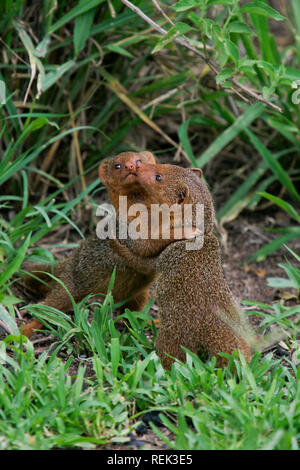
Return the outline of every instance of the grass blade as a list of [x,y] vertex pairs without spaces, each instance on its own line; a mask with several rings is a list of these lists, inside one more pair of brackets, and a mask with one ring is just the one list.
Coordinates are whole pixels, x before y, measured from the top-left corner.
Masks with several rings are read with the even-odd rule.
[[265,192],[261,192],[260,195],[268,199],[276,204],[283,209],[289,214],[300,224],[300,217],[299,215],[293,207],[292,205],[281,199],[277,197]]
[[4,288],[6,288],[5,284],[10,278],[18,269],[23,261],[30,243],[31,237],[31,233],[28,234],[28,235],[21,246],[16,250],[16,255],[14,259],[13,260],[1,274],[0,272],[0,286]]
[[251,142],[267,164],[268,166],[278,179],[291,195],[299,204],[300,202],[300,196],[289,176],[278,161],[274,157],[272,153],[266,148],[254,134],[253,132],[246,128],[245,131],[249,137]]
[[74,8],[56,22],[50,27],[48,32],[50,34],[56,31],[62,26],[73,19],[77,17],[98,6],[104,2],[104,0],[88,0],[84,2],[81,2]]
[[290,227],[289,232],[274,240],[259,250],[254,254],[246,260],[246,262],[250,262],[255,260],[260,261],[264,260],[269,254],[279,249],[281,246],[289,241],[300,237],[300,228],[298,227]]
[[250,125],[258,116],[262,114],[264,107],[261,103],[256,103],[255,105],[248,108],[244,114],[237,118],[235,122],[222,133],[196,161],[198,166],[202,168],[202,167],[218,153],[242,131],[246,130]]

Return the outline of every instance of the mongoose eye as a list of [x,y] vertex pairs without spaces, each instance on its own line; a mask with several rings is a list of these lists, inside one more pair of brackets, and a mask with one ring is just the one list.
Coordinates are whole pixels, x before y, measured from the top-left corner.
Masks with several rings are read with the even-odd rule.
[[162,182],[162,178],[161,175],[157,174],[159,175],[156,175],[155,179],[157,180],[155,181]]
[[117,164],[115,164],[115,169],[120,169],[121,168],[121,164],[119,163]]

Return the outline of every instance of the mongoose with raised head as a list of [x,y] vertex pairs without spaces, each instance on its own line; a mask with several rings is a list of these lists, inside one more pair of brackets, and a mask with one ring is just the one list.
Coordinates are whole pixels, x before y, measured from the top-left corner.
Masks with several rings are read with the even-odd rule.
[[136,180],[137,172],[142,163],[157,164],[154,156],[151,152],[145,151],[140,153],[130,152],[124,152],[113,158],[110,158],[102,162],[99,167],[99,176],[102,183],[106,186],[109,197],[118,214],[120,196],[126,196],[128,206],[141,202],[142,203],[146,203],[147,194]]
[[[129,299],[124,306],[134,311],[141,311],[149,299],[149,290],[155,276],[155,270],[151,269],[146,273],[142,273],[126,264],[123,257],[114,250],[113,240],[100,239],[93,235],[83,241],[70,257],[60,262],[55,265],[53,274],[62,281],[76,302],[93,293],[106,293],[114,267],[116,267],[116,276],[112,294],[116,303],[124,300]],[[155,195],[146,191],[141,185],[136,182],[138,171],[142,165],[147,164],[155,165],[155,158],[151,152],[125,152],[103,162],[99,167],[99,174],[100,178],[107,188],[109,195],[118,214],[119,207],[119,195],[127,196],[127,203],[128,211],[135,203],[142,203],[147,213],[153,203],[157,201]],[[72,309],[72,303],[67,291],[58,283],[46,274],[36,271],[52,272],[50,265],[36,265],[28,268],[37,279],[29,276],[25,277],[25,285],[34,292],[46,296],[42,303],[65,312]],[[127,247],[138,256],[150,259],[158,255],[173,239],[171,234],[169,239],[132,239],[122,240],[123,246]],[[28,337],[32,335],[34,329],[41,328],[42,324],[35,319],[23,326],[23,334]]]
[[[149,297],[149,288],[154,278],[154,272],[145,275],[128,266],[124,260],[111,246],[108,239],[99,239],[96,235],[92,235],[81,243],[77,249],[67,258],[55,265],[53,274],[62,281],[77,303],[89,294],[105,294],[114,268],[116,265],[116,277],[112,293],[116,303],[128,299],[125,306],[134,311],[140,311],[147,302]],[[146,204],[146,193],[141,186],[137,186],[135,181],[138,167],[146,162],[150,164],[155,164],[155,157],[149,152],[125,152],[103,162],[98,169],[100,177],[109,190],[109,195],[117,210],[119,194],[128,196],[128,208],[138,200],[143,200]],[[65,312],[72,309],[72,303],[70,297],[65,289],[48,275],[39,272],[52,273],[51,265],[41,264],[36,264],[27,268],[35,277],[25,276],[25,283],[26,287],[40,296],[45,296],[42,303]],[[42,323],[35,319],[22,326],[23,334],[28,337],[32,335],[35,329],[42,327]],[[142,256],[145,251],[151,256],[148,248],[137,252]],[[153,250],[154,256],[162,249],[157,245],[157,251]]]
[[[138,212],[145,212],[147,215],[147,231],[146,238],[141,238],[132,239],[128,238],[119,241],[140,257],[153,257],[160,253],[173,239],[174,234],[172,230],[167,238],[163,238],[159,232],[161,227],[158,222],[158,228],[157,238],[151,238],[151,206],[159,203],[156,197],[155,191],[148,192],[137,180],[138,172],[142,164],[155,164],[156,162],[153,155],[146,151],[139,154],[139,159],[143,157],[143,161],[133,159],[137,154],[130,152],[126,152],[122,153],[114,159],[110,159],[103,162],[99,168],[99,175],[102,182],[107,188],[108,194],[116,210],[118,216],[120,216],[119,206],[120,200],[120,196],[126,196],[127,200],[126,223],[132,221],[137,217],[136,213],[131,214],[130,209],[136,206]],[[176,202],[181,201],[182,194],[179,194]],[[114,247],[114,239],[110,241],[111,246]],[[121,223],[122,219],[117,219]],[[120,237],[117,237],[118,242]]]
[[251,350],[248,340],[247,328],[227,283],[222,268],[219,243],[213,232],[214,216],[213,202],[209,191],[201,176],[202,172],[198,169],[186,169],[173,165],[152,165],[145,164],[138,170],[138,182],[161,203],[171,205],[180,200],[181,205],[192,204],[194,218],[197,203],[204,205],[204,242],[201,249],[187,250],[187,241],[177,241],[166,247],[158,257],[152,260],[140,258],[125,247],[115,242],[115,248],[130,266],[145,273],[157,271],[156,283],[157,287],[156,298],[158,304],[161,323],[156,343],[156,349],[165,368],[169,369],[174,361],[170,356],[185,361],[184,347],[197,354],[204,351],[210,356],[217,356],[217,365],[224,367],[228,359],[218,356],[218,352],[231,354],[235,350],[241,350],[248,362],[251,357]]

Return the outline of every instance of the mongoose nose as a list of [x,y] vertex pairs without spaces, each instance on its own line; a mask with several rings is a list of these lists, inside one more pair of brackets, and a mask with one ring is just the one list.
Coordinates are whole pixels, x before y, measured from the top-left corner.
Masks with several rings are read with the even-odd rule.
[[129,162],[125,164],[125,168],[128,170],[132,171],[134,168],[134,167],[133,163],[129,163]]

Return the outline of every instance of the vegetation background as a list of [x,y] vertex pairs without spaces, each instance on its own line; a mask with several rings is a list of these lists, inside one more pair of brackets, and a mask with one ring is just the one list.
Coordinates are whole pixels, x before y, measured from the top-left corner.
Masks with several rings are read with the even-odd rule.
[[[289,260],[278,268],[285,275],[268,279],[269,288],[280,290],[279,300],[269,302],[264,290],[259,303],[253,290],[252,312],[260,316],[261,326],[269,327],[275,322],[291,329],[299,312],[299,240],[300,56],[300,6],[298,1],[181,0],[177,2],[101,0],[3,0],[0,6],[0,151],[0,262],[0,326],[9,334],[0,344],[0,449],[43,449],[72,447],[127,448],[222,449],[298,449],[300,431],[299,374],[296,335],[287,342],[281,358],[270,353],[261,358],[257,353],[249,366],[234,356],[226,370],[216,370],[214,358],[205,364],[188,352],[186,364],[176,364],[169,375],[163,370],[154,350],[155,324],[148,325],[150,305],[141,315],[127,311],[117,318],[112,316],[114,304],[109,292],[103,303],[85,301],[74,307],[74,317],[33,306],[28,310],[48,324],[48,335],[29,341],[19,337],[17,327],[22,321],[22,297],[16,287],[23,261],[49,261],[66,254],[96,226],[95,207],[106,198],[97,176],[97,168],[102,159],[126,150],[152,150],[160,161],[202,167],[216,203],[220,234],[226,253],[228,232],[244,217],[254,226],[268,230],[262,235],[252,234],[252,246],[240,246],[233,240],[234,252],[239,252],[238,264],[244,262],[259,275],[259,262],[285,256]],[[260,272],[262,279],[269,275],[268,262]]]

